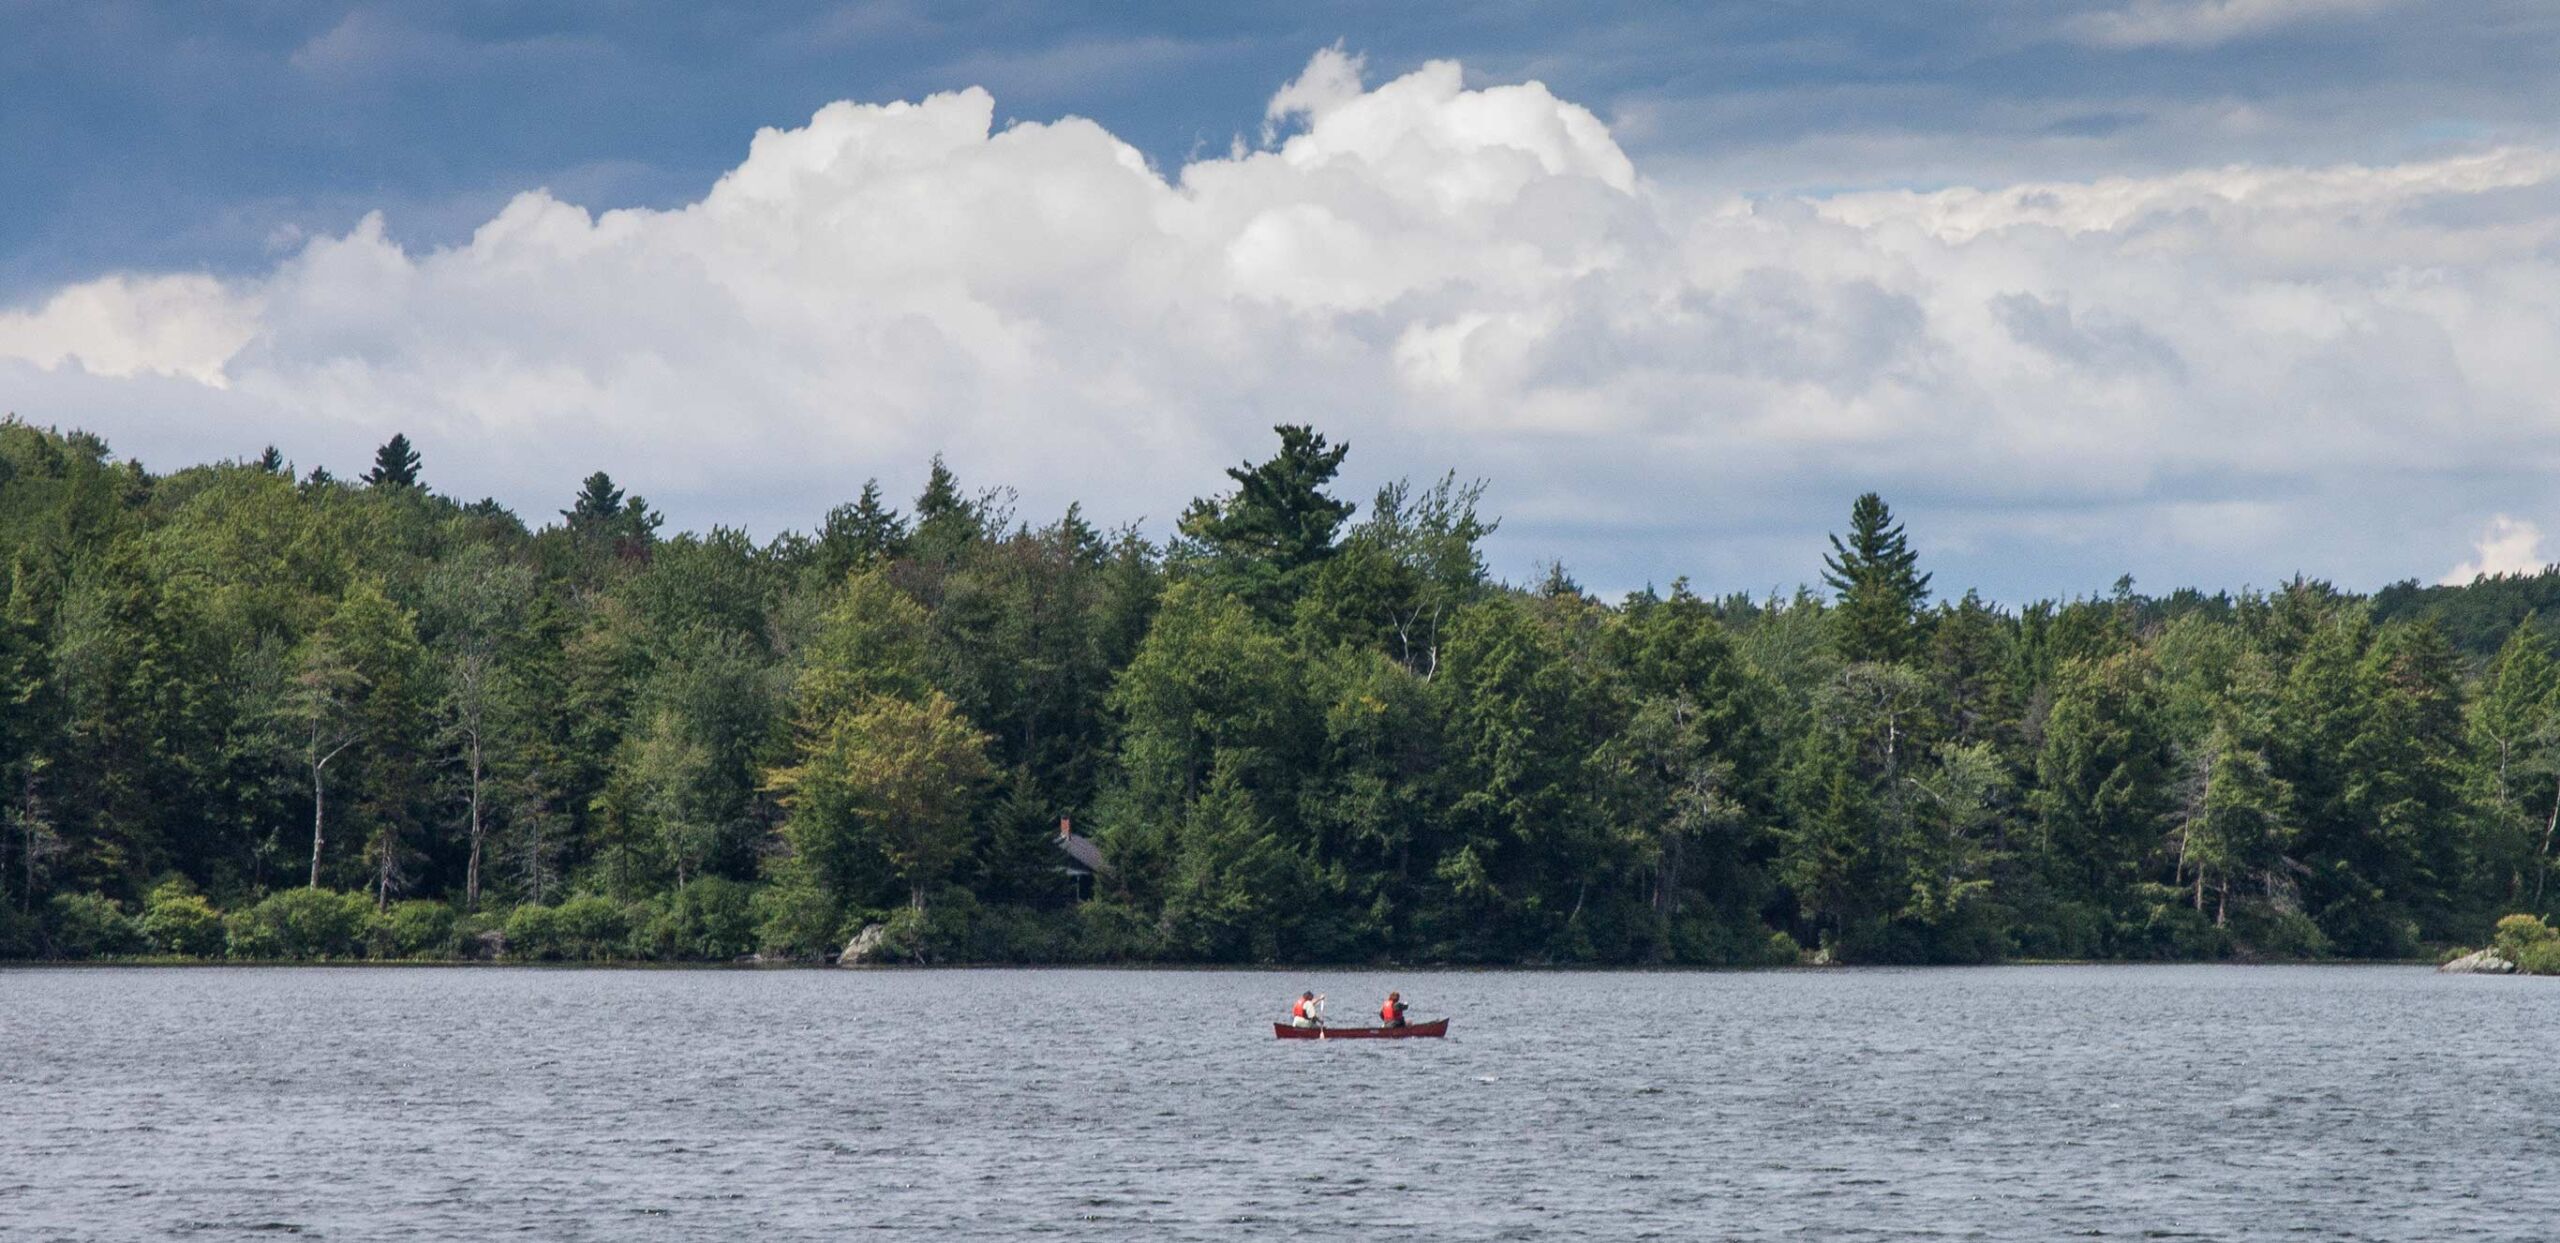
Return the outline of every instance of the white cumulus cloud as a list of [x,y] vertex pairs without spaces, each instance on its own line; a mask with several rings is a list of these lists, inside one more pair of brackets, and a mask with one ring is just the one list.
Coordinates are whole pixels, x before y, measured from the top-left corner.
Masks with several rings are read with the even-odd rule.
[[2552,561],[2540,549],[2542,534],[2536,524],[2501,514],[2493,518],[2474,543],[2474,558],[2458,565],[2439,580],[2441,585],[2463,585],[2483,576],[2531,574],[2544,570]]
[[101,377],[126,378],[146,373],[182,377],[216,389],[227,383],[223,365],[248,343],[258,328],[255,301],[204,276],[109,277],[63,288],[34,310],[0,311],[0,359],[14,359],[50,368],[70,363]]
[[1803,579],[1847,496],[1880,485],[1976,575],[2072,559],[2106,564],[2044,590],[2141,570],[2144,580],[2267,581],[2297,569],[2374,580],[2464,537],[2433,516],[2450,484],[2536,489],[2560,453],[2560,154],[2523,148],[2381,167],[2201,169],[2172,176],[1893,193],[1697,195],[1647,181],[1596,115],[1533,82],[1469,87],[1453,62],[1369,86],[1355,57],[1329,49],[1273,97],[1270,141],[1166,173],[1085,119],[996,126],[994,100],[976,89],[894,104],[831,103],[800,127],[760,131],[739,164],[688,206],[594,212],[541,191],[523,193],[461,245],[412,251],[377,216],[245,279],[128,275],[76,285],[0,318],[0,400],[31,419],[85,424],[160,462],[218,438],[346,465],[397,429],[427,450],[431,483],[546,513],[585,471],[605,467],[688,523],[803,524],[875,473],[898,478],[941,449],[970,482],[1017,484],[1035,514],[1080,498],[1103,519],[1169,518],[1227,462],[1264,450],[1272,422],[1309,421],[1352,443],[1363,478],[1456,469],[1493,478],[1513,570],[1556,553],[1610,586],[1688,573],[1742,587]]

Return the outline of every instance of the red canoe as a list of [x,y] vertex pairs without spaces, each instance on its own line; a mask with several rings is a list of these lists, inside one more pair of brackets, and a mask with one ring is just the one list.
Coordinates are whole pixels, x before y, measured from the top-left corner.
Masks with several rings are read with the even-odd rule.
[[1382,1039],[1428,1037],[1445,1037],[1450,1022],[1446,1018],[1394,1028],[1374,1026],[1303,1028],[1280,1022],[1274,1023],[1274,1035],[1282,1039]]

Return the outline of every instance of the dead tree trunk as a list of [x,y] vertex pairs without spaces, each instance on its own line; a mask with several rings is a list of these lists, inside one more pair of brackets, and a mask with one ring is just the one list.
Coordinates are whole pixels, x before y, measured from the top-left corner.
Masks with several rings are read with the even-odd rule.
[[327,766],[352,743],[352,739],[340,741],[324,754],[321,750],[323,736],[315,723],[311,746],[311,775],[314,806],[312,848],[308,888],[320,888],[322,856],[325,844],[325,771]]
[[481,874],[485,837],[483,798],[484,767],[480,741],[475,730],[469,741],[470,781],[469,798],[469,852],[466,877],[466,909],[476,910],[480,896]]

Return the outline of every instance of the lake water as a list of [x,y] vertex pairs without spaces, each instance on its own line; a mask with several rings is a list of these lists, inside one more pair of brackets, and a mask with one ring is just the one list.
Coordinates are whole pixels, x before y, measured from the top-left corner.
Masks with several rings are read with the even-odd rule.
[[[1728,974],[1069,971],[793,972],[434,969],[128,969],[0,971],[0,1238],[194,1237],[652,1239],[916,1236],[1173,1240],[1402,1233],[1437,1239],[1986,1238],[2553,1239],[2560,1225],[2560,980],[2449,977],[2404,967],[2024,967]],[[1447,1041],[1275,1042],[1267,1025],[1301,986],[1330,992],[1338,1021],[1400,987],[1419,1016],[1455,1015]]]

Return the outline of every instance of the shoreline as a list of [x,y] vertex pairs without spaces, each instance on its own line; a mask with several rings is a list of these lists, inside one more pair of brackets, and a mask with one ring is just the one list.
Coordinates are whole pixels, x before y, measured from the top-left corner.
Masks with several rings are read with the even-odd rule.
[[107,969],[364,969],[437,970],[831,972],[1031,971],[1092,972],[1137,971],[1205,972],[1386,972],[1440,974],[1527,972],[1557,974],[1736,974],[2000,970],[2012,968],[2256,967],[2436,967],[2435,958],[2361,959],[2141,960],[2126,959],[2018,959],[1979,963],[1873,964],[1855,963],[1722,966],[1695,964],[1513,964],[1285,963],[1263,964],[1174,963],[877,963],[850,967],[824,962],[729,962],[614,959],[538,962],[422,959],[232,960],[177,958],[116,958],[84,960],[0,960],[0,971]]

